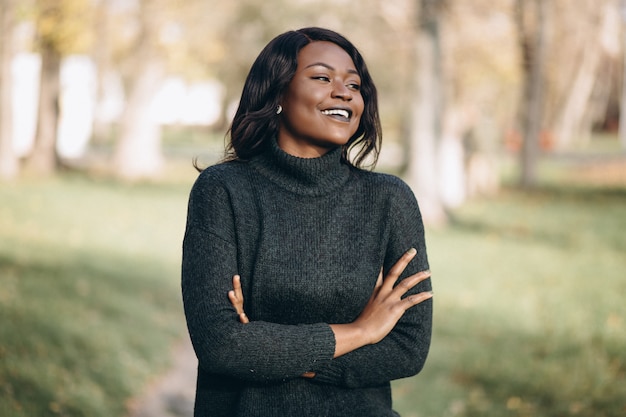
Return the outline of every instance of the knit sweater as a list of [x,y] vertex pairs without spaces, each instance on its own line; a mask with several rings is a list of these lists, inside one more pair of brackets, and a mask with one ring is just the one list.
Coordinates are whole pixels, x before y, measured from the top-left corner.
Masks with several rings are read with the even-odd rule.
[[[416,200],[408,186],[395,176],[360,170],[341,162],[341,148],[336,148],[319,158],[299,158],[285,153],[274,142],[263,154],[246,161],[231,161],[207,168],[198,177],[190,193],[187,224],[183,245],[182,294],[189,333],[199,361],[195,417],[286,417],[381,417],[398,415],[392,411],[390,381],[416,374],[422,369],[429,349],[432,323],[432,300],[427,300],[408,310],[388,336],[378,343],[366,346],[334,359],[335,339],[329,324],[350,323],[358,317],[371,295],[381,267],[386,271],[411,247],[417,248],[417,254],[399,279],[428,268],[422,220]],[[241,324],[227,296],[234,274],[240,274],[248,324]],[[411,293],[431,290],[429,279],[414,288]],[[301,377],[308,370],[316,373],[313,379]]]

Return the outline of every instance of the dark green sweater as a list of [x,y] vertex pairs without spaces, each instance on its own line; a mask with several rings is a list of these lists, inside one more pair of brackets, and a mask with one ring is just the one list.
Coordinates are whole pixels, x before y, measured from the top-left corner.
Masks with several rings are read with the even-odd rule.
[[[210,167],[201,173],[191,190],[186,231],[183,245],[182,292],[188,328],[199,362],[195,416],[296,417],[380,417],[397,415],[391,409],[390,381],[416,374],[422,369],[429,349],[432,323],[432,301],[428,300],[409,310],[385,340],[333,359],[335,340],[329,325],[354,321],[371,295],[381,266],[387,271],[407,249],[414,247],[419,251],[401,278],[428,268],[422,221],[416,200],[407,185],[393,176],[356,169],[340,162],[340,147],[319,158],[305,159],[288,155],[274,143],[266,153],[247,162],[227,162]],[[252,322],[241,325],[227,297],[235,274],[241,274],[246,312]],[[429,279],[411,292],[431,290]],[[315,371],[316,377],[310,380],[300,376],[307,371]]]

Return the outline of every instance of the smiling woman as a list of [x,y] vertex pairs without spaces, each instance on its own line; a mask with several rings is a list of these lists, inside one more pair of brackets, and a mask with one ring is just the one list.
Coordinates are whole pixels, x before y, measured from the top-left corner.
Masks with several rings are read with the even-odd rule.
[[357,131],[364,105],[360,90],[361,79],[350,57],[342,48],[331,42],[320,41],[310,43],[299,52],[296,72],[280,103],[283,109],[278,136],[278,145],[287,152],[293,155],[306,158],[318,157],[323,155],[330,149],[337,146],[344,146]]
[[432,298],[422,220],[417,202],[407,185],[397,178],[360,169],[366,156],[376,161],[381,137],[375,85],[359,52],[347,39],[333,31],[317,28],[307,28],[280,34],[264,48],[250,70],[230,131],[230,143],[224,161],[201,171],[191,191],[183,249],[182,292],[189,333],[199,362],[195,416],[310,416],[375,417],[398,416],[392,409],[390,381],[416,374],[422,369],[430,346],[432,318]]

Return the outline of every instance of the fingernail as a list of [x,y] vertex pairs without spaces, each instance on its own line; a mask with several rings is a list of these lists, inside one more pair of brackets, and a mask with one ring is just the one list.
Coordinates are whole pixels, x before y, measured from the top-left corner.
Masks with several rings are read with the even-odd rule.
[[428,291],[428,295],[429,293],[432,297],[434,294],[434,292],[432,291]]
[[415,248],[411,248],[406,252],[409,254],[413,255],[417,253],[417,250]]

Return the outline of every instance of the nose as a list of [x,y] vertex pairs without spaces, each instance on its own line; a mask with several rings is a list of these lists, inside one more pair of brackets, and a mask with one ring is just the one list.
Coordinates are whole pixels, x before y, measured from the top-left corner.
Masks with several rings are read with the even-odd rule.
[[333,83],[332,96],[334,98],[339,98],[343,100],[348,101],[352,100],[352,93],[350,89],[342,82],[338,81],[334,81]]

